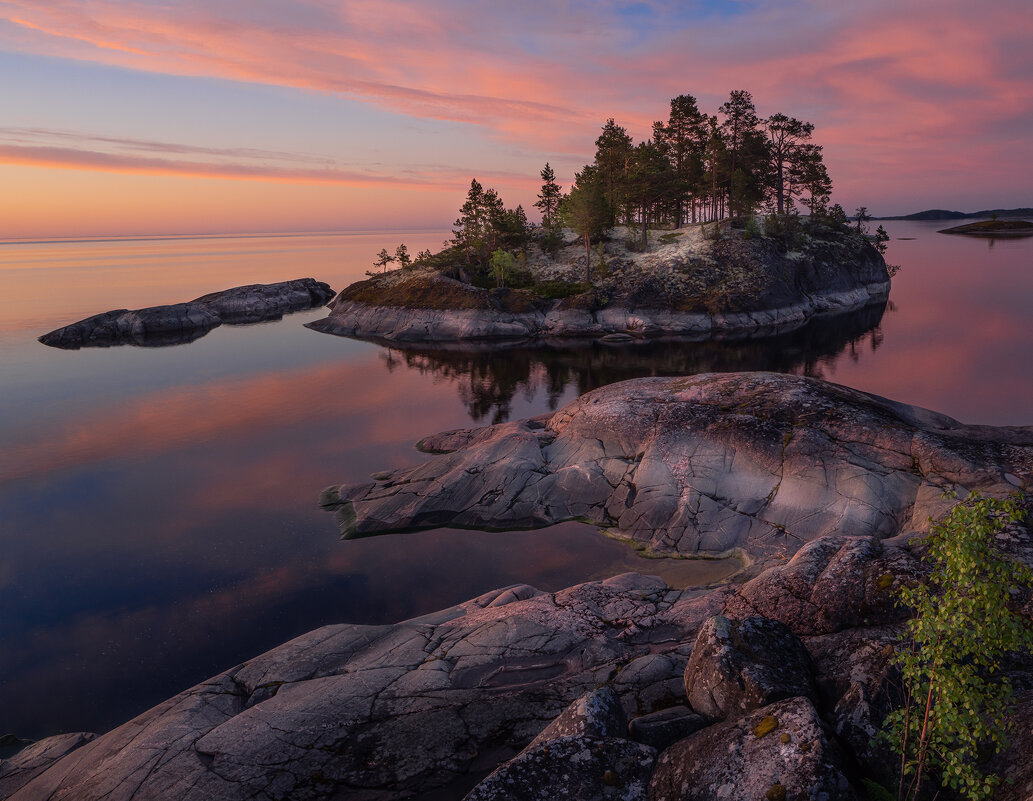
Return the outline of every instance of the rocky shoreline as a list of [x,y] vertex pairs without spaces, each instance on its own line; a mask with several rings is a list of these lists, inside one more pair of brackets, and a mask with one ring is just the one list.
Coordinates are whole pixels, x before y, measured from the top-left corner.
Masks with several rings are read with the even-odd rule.
[[860,309],[887,300],[891,286],[888,280],[866,284],[852,289],[813,293],[798,302],[781,307],[745,312],[709,313],[615,306],[596,310],[571,308],[560,301],[523,311],[508,311],[503,308],[461,309],[435,309],[380,306],[339,299],[331,305],[332,313],[326,318],[305,325],[319,332],[366,339],[377,339],[396,344],[421,344],[481,340],[554,340],[621,335],[631,338],[687,337],[693,338],[765,336],[795,330],[819,315],[833,315]]
[[237,325],[280,319],[283,314],[323,306],[335,296],[328,284],[310,278],[303,278],[278,283],[246,285],[208,294],[189,302],[158,306],[135,310],[119,309],[92,316],[38,337],[44,345],[65,349],[78,349],[84,347],[108,347],[126,344],[153,347],[188,343],[201,337],[222,324]]
[[333,300],[329,317],[307,324],[309,328],[326,333],[405,345],[487,341],[552,341],[585,338],[726,338],[767,336],[797,329],[816,317],[844,313],[887,301],[891,283],[884,259],[860,232],[805,224],[790,242],[767,236],[752,237],[731,228],[717,240],[704,236],[699,227],[657,234],[646,251],[631,250],[616,234],[602,246],[591,282],[586,282],[585,256],[574,243],[549,258],[533,243],[525,254],[526,265],[514,287],[484,288],[484,276],[468,274],[461,264],[422,264],[378,274],[349,286]]
[[[417,468],[379,473],[370,484],[328,490],[323,503],[337,509],[347,533],[366,534],[431,525],[538,525],[572,516],[605,524],[655,551],[689,555],[738,549],[756,560],[742,583],[678,590],[653,577],[629,573],[547,594],[525,584],[502,588],[451,608],[393,625],[326,625],[203,682],[101,737],[79,733],[43,740],[0,764],[0,799],[66,801],[166,799],[358,799],[362,801],[571,798],[715,801],[724,798],[864,798],[862,779],[892,784],[892,758],[873,738],[896,696],[897,678],[891,661],[906,612],[895,603],[897,589],[926,575],[920,533],[950,505],[943,490],[1004,495],[1033,487],[1033,428],[968,427],[942,415],[812,379],[760,373],[633,380],[588,393],[551,416],[428,437],[421,446],[442,454]],[[992,768],[1007,780],[998,790],[998,801],[1022,801],[1032,792],[1033,656],[1020,653],[1006,668],[1018,695],[1013,720],[1026,722]],[[1017,524],[999,539],[1001,549],[1033,565],[1033,536]],[[1033,598],[1014,599],[1023,616],[1033,618]]]

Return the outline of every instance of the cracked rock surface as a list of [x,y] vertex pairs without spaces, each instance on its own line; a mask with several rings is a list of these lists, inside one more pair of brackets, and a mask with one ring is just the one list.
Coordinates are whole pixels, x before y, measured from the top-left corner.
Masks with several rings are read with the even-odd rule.
[[[815,540],[786,565],[773,566],[740,587],[675,590],[656,577],[628,574],[551,593],[517,584],[436,613],[390,626],[333,625],[318,629],[199,684],[101,737],[70,735],[49,739],[0,764],[0,797],[19,801],[116,801],[166,799],[233,801],[282,799],[388,801],[420,798],[532,798],[535,786],[563,790],[537,797],[640,798],[646,786],[654,799],[763,798],[778,783],[788,798],[851,798],[852,762],[876,777],[886,757],[869,747],[888,707],[887,693],[894,684],[889,661],[901,629],[899,613],[886,603],[896,584],[923,575],[914,547],[838,535]],[[800,638],[809,655],[814,684],[802,695],[712,723],[691,710],[681,681],[701,632],[718,615],[740,628],[762,607],[779,612],[779,598],[790,598],[780,623]],[[1015,780],[1000,798],[1019,801],[1030,784],[1029,721],[1033,666],[1022,661],[1010,673],[1019,694],[1014,745],[995,761],[995,770]],[[1030,532],[1022,528],[1007,551],[1033,564]],[[744,650],[741,668],[754,670]],[[623,714],[632,722],[622,732]]]
[[334,297],[333,290],[326,284],[309,277],[279,283],[247,285],[205,295],[190,302],[158,306],[137,310],[118,309],[93,316],[42,335],[38,340],[44,344],[65,349],[78,349],[82,347],[105,347],[127,344],[146,346],[159,346],[186,343],[197,339],[222,324],[243,324],[279,319],[283,314],[322,306]]
[[[70,753],[10,796],[19,801],[44,798],[60,801],[171,799],[314,799],[337,798],[400,799],[471,776],[483,776],[517,753],[575,699],[616,675],[620,667],[636,658],[676,650],[705,620],[721,610],[726,591],[672,590],[656,577],[630,574],[547,594],[525,586],[508,588],[422,618],[384,626],[337,625],[321,628],[202,683]],[[620,701],[629,709],[639,709],[652,685],[679,678],[685,660],[674,652],[668,670],[623,688]],[[652,751],[631,743],[634,754]]]
[[481,529],[537,527],[575,518],[605,526],[659,554],[714,555],[738,552],[759,561],[780,560],[820,537],[841,532],[881,539],[928,530],[928,520],[946,512],[945,489],[1001,495],[1033,487],[1033,428],[968,426],[942,415],[811,378],[769,373],[730,373],[677,378],[645,378],[617,383],[585,394],[552,415],[427,437],[419,447],[441,454],[417,467],[378,473],[374,482],[328,488],[320,499],[325,508],[336,511],[344,536],[352,537],[446,525]]

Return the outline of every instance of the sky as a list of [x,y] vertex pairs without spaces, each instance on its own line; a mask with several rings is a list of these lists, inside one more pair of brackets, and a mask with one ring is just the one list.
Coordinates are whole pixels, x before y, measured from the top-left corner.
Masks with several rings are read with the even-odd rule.
[[416,0],[0,0],[0,239],[155,234],[446,228],[454,221],[472,177],[498,190],[508,206],[532,207],[547,160],[564,187],[594,153],[594,139],[611,116],[638,141],[649,136],[652,120],[666,118],[671,97],[691,93],[712,114],[734,89],[750,90],[761,117],[780,112],[813,122],[835,187],[832,199],[850,211],[862,204],[878,216],[933,208],[965,210],[1033,205],[1033,19],[1027,0],[873,0],[849,3],[809,0],[683,2]]

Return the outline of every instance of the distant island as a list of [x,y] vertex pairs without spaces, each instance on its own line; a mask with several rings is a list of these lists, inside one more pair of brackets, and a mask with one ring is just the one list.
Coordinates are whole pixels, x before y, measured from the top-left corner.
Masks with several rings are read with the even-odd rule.
[[760,119],[748,91],[733,91],[717,116],[704,113],[689,94],[671,99],[669,120],[654,122],[651,138],[637,144],[611,117],[602,127],[593,162],[575,174],[574,186],[563,193],[548,162],[541,171],[541,225],[531,225],[521,205],[508,210],[497,192],[473,179],[449,241],[440,253],[421,252],[413,259],[403,243],[392,255],[384,248],[373,265],[381,270],[346,288],[331,304],[331,316],[307,325],[325,333],[402,343],[418,343],[587,337],[630,339],[671,336],[763,335],[802,325],[816,314],[847,311],[886,300],[891,283],[883,254],[888,236],[881,228],[870,236],[863,206],[852,224],[839,204],[830,204],[832,186],[819,146],[811,141],[813,125],[780,113]]
[[1014,237],[1033,236],[1033,223],[1025,220],[1003,220],[994,219],[962,225],[938,231],[940,233],[987,237]]
[[955,220],[977,218],[1033,218],[1033,208],[1025,207],[1024,208],[984,210],[970,213],[937,209],[928,210],[901,216],[892,216],[876,217],[872,219],[889,221],[898,220],[911,220],[915,221],[930,220]]

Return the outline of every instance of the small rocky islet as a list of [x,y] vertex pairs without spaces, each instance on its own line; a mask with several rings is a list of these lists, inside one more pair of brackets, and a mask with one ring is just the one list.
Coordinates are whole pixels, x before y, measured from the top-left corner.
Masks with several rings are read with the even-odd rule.
[[1033,236],[1033,222],[1025,220],[986,220],[939,230],[938,233],[984,237],[1026,237]]
[[[896,603],[898,587],[927,575],[921,532],[950,505],[944,490],[1002,496],[1033,487],[1033,427],[968,426],[935,413],[809,378],[761,373],[632,380],[588,393],[550,416],[428,437],[421,445],[439,453],[420,467],[380,473],[370,484],[332,488],[322,498],[353,534],[372,534],[432,525],[536,525],[571,517],[590,519],[652,550],[686,556],[738,549],[746,565],[736,582],[675,590],[656,577],[630,573],[549,593],[524,585],[502,588],[451,608],[393,625],[332,625],[313,631],[185,691],[105,735],[66,734],[30,746],[0,766],[0,799],[354,799],[392,801],[409,798],[526,799],[570,797],[584,799],[863,798],[862,777],[892,784],[894,758],[874,736],[896,699],[898,680],[892,660],[908,612]],[[1033,657],[1018,653],[1007,667],[1016,693],[1014,739],[991,767],[1004,778],[995,798],[1019,801],[1033,792],[1029,720],[1033,713]],[[1000,549],[1028,565],[1033,563],[1033,536],[1016,523],[999,538]],[[1015,597],[1020,614],[1033,618],[1033,598]]]
[[326,304],[335,294],[327,284],[310,277],[268,284],[256,284],[237,287],[208,294],[188,302],[157,306],[136,310],[119,309],[92,316],[40,336],[39,341],[45,345],[65,349],[78,349],[84,347],[108,347],[126,344],[151,347],[183,344],[196,340],[222,324],[239,325],[280,319],[283,314],[319,307]]
[[543,251],[545,233],[538,229],[522,254],[523,263],[509,286],[494,287],[452,248],[403,268],[375,274],[346,288],[333,300],[329,317],[306,324],[316,331],[401,345],[421,345],[522,340],[546,342],[588,338],[692,338],[764,336],[797,328],[817,316],[847,312],[887,300],[891,283],[885,261],[867,236],[855,228],[826,220],[802,218],[793,234],[766,235],[756,222],[752,228],[742,221],[689,225],[676,230],[649,230],[644,249],[626,228],[617,226],[589,255],[572,231],[563,229],[556,252]]

